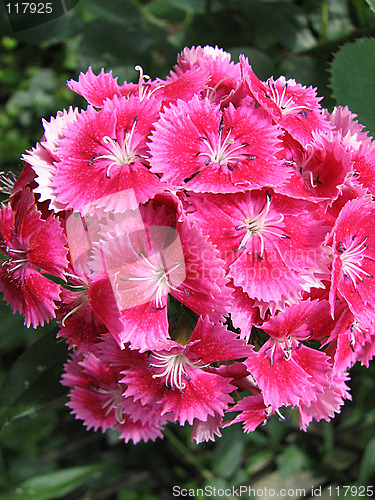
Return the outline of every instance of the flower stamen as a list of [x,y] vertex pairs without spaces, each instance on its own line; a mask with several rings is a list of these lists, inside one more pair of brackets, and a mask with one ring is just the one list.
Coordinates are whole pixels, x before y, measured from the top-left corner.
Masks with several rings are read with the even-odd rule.
[[249,161],[255,160],[257,156],[247,153],[238,153],[238,151],[249,146],[249,143],[245,142],[235,146],[233,146],[236,141],[230,137],[233,129],[234,128],[230,127],[224,140],[223,135],[224,126],[221,122],[218,134],[219,135],[218,139],[214,145],[207,137],[201,136],[200,138],[203,142],[207,150],[198,152],[197,155],[207,156],[208,157],[205,163],[206,167],[212,162],[220,165],[227,165],[228,169],[233,171],[235,169],[228,163],[234,163],[238,164],[245,159]]
[[250,219],[245,219],[243,224],[235,227],[236,230],[246,229],[246,232],[240,243],[237,252],[246,248],[246,244],[252,236],[259,236],[261,248],[258,254],[263,261],[264,247],[264,234],[273,235],[290,239],[287,235],[278,233],[273,226],[280,223],[284,220],[283,214],[278,214],[280,215],[278,219],[274,219],[272,216],[268,217],[272,201],[272,197],[267,190],[266,195],[266,204],[259,213],[255,215]]
[[296,105],[293,101],[294,94],[292,94],[287,98],[286,96],[288,88],[288,84],[286,81],[281,91],[277,86],[275,82],[271,76],[266,82],[271,94],[266,96],[273,100],[280,109],[283,115],[287,115],[295,113],[296,111],[300,113],[303,117],[307,117],[306,111],[312,111],[310,108],[304,105]]
[[369,278],[373,277],[360,266],[364,258],[371,258],[364,254],[368,249],[366,242],[369,236],[366,236],[362,242],[356,244],[356,236],[355,234],[347,248],[341,241],[338,244],[338,250],[342,265],[343,274],[346,279],[351,280],[356,291],[357,287],[356,278],[361,282],[365,282],[367,280],[363,277]]
[[204,368],[206,366],[199,366],[195,363],[191,362],[184,354],[162,354],[153,352],[152,355],[155,359],[155,362],[149,365],[155,368],[165,368],[161,373],[153,374],[153,378],[165,377],[165,385],[173,390],[177,389],[181,391],[186,388],[186,383],[184,382],[182,376],[189,382],[190,379],[186,371],[186,367],[191,367]]

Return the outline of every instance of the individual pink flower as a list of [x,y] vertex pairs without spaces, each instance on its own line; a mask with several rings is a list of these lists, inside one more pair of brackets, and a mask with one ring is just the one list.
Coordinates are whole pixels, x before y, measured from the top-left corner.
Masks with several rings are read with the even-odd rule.
[[[204,314],[217,321],[227,314],[232,301],[230,288],[225,287],[228,281],[225,274],[222,260],[218,258],[216,250],[206,242],[199,230],[191,226],[187,220],[173,222],[172,214],[166,214],[164,207],[155,208],[152,202],[145,207],[140,207],[141,220],[144,225],[143,229],[139,229],[139,220],[135,218],[135,225],[132,229],[131,218],[127,219],[125,212],[123,224],[105,234],[102,241],[95,245],[94,257],[90,267],[95,271],[97,264],[104,262],[105,271],[108,275],[113,289],[108,289],[108,283],[102,282],[102,286],[90,288],[90,303],[110,331],[121,344],[130,342],[133,348],[144,350],[156,348],[158,343],[168,338],[168,294],[198,314]],[[109,303],[113,314],[108,315]]]
[[292,169],[293,173],[282,185],[275,188],[278,192],[290,196],[306,199],[310,201],[317,201],[326,206],[331,204],[340,194],[347,177],[352,171],[352,158],[343,145],[340,137],[332,134],[323,134],[319,131],[312,133],[311,141],[303,147],[287,135],[284,139],[285,147],[281,154],[285,165]]
[[[120,437],[126,441],[132,440],[134,444],[142,440],[147,442],[150,438],[153,442],[157,437],[162,437],[161,431],[162,427],[161,420],[165,424],[165,419],[158,419],[158,413],[153,411],[151,407],[141,407],[130,398],[126,398],[122,395],[126,387],[121,381],[121,375],[117,369],[100,359],[93,352],[85,355],[74,354],[65,366],[65,371],[62,377],[62,384],[70,388],[69,400],[68,404],[76,418],[83,420],[87,429],[93,428],[96,432],[99,428],[103,432],[110,428],[120,431]],[[141,414],[142,419],[135,418]]]
[[106,99],[113,99],[114,96],[121,97],[129,94],[133,92],[138,88],[137,84],[129,83],[125,83],[121,86],[118,85],[117,78],[112,77],[112,71],[105,73],[103,68],[98,75],[94,74],[90,65],[86,73],[81,72],[78,81],[70,80],[67,84],[70,89],[82,96],[92,105],[99,108],[103,106]]
[[[305,301],[291,306],[262,325],[262,329],[270,335],[270,339],[261,347],[256,356],[248,358],[244,363],[256,382],[263,395],[265,405],[276,409],[282,406],[299,406],[303,404],[308,406],[331,385],[330,378],[331,368],[330,359],[325,353],[306,346],[302,343],[310,337],[310,333],[306,329],[304,325],[310,317],[319,312],[320,302]],[[292,385],[287,381],[293,381]]]
[[55,316],[55,312],[60,295],[60,286],[44,276],[43,272],[63,279],[63,272],[67,265],[66,255],[67,253],[66,240],[58,220],[51,215],[44,221],[34,203],[34,197],[31,191],[27,188],[19,193],[15,209],[13,211],[11,203],[1,208],[0,215],[0,248],[5,259],[0,268],[0,291],[4,293],[4,300],[11,305],[13,312],[17,311],[24,315],[26,327],[32,324],[34,328]]
[[327,274],[327,261],[322,246],[326,230],[323,224],[314,214],[313,206],[301,200],[297,200],[273,193],[269,190],[255,190],[250,192],[224,195],[206,196],[205,200],[194,199],[195,211],[189,216],[193,221],[218,249],[220,257],[227,262],[229,269],[228,275],[236,286],[242,288],[252,299],[265,303],[273,302],[276,308],[282,308],[287,303],[291,303],[305,290],[321,286],[320,279]]
[[278,139],[280,132],[261,112],[253,107],[243,107],[236,109],[231,105],[220,112],[219,106],[213,106],[207,98],[201,100],[196,96],[189,102],[179,101],[163,112],[152,133],[150,147],[152,171],[162,175],[162,180],[196,192],[230,193],[247,190],[267,185],[276,185],[284,181],[288,169],[276,157],[280,141]]
[[245,75],[248,88],[250,93],[259,104],[273,119],[276,123],[289,132],[292,137],[301,143],[304,148],[310,142],[314,132],[319,131],[322,133],[328,132],[331,128],[330,124],[325,118],[319,103],[322,98],[317,97],[316,89],[304,86],[291,79],[287,80],[282,76],[275,80],[272,76],[264,83],[257,77],[246,59],[242,56],[240,60]]
[[220,48],[207,46],[203,47],[197,46],[190,49],[186,47],[178,56],[178,66],[185,72],[192,68],[199,68],[204,69],[208,76],[205,88],[199,96],[208,98],[212,102],[220,105],[221,107],[226,106],[231,102],[237,105],[246,95],[246,90],[242,76],[241,67],[239,63],[235,64],[231,59],[231,55]]
[[157,102],[150,100],[141,100],[134,96],[118,98],[116,96],[111,100],[107,100],[100,111],[90,107],[78,115],[76,121],[65,129],[65,136],[61,141],[58,149],[59,161],[56,165],[56,172],[53,178],[57,201],[85,214],[104,207],[106,211],[123,212],[127,209],[136,209],[139,203],[143,203],[165,188],[164,184],[148,168],[149,153],[146,143],[159,112]]
[[375,218],[375,206],[371,198],[367,196],[363,197],[349,201],[341,211],[331,232],[327,238],[327,243],[332,249],[333,254],[332,271],[332,279],[329,299],[333,314],[335,307],[335,300],[337,296],[344,298],[355,317],[360,315],[365,307],[375,320],[375,311],[373,303],[375,288],[374,278],[375,274],[375,239],[373,231],[373,222]]
[[53,179],[56,172],[56,162],[59,161],[57,150],[61,140],[64,136],[64,131],[65,127],[74,122],[78,115],[78,109],[70,107],[68,111],[64,110],[57,113],[56,117],[51,117],[50,121],[43,120],[43,125],[45,132],[43,137],[39,143],[31,150],[22,156],[22,159],[30,165],[35,173],[35,181],[38,185],[34,188],[34,192],[39,194],[39,202],[48,201],[48,209],[58,212],[65,208],[67,204],[57,202],[54,192]]
[[182,345],[172,341],[167,342],[158,350],[143,355],[144,362],[139,361],[132,364],[127,360],[130,367],[123,370],[124,377],[123,382],[127,384],[125,395],[141,401],[142,405],[150,405],[161,404],[162,408],[161,414],[172,414],[171,420],[178,421],[182,426],[186,421],[191,425],[195,418],[205,423],[210,416],[215,418],[222,417],[229,404],[233,401],[229,394],[235,389],[228,378],[209,370],[208,364],[226,361],[252,355],[252,347],[245,344],[223,326],[213,324],[207,319],[200,318],[187,345]]

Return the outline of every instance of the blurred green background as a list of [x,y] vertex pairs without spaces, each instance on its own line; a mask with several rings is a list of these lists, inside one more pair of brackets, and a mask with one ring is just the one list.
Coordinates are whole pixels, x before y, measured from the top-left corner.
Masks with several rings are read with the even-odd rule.
[[[45,329],[26,330],[19,315],[13,315],[5,303],[0,302],[0,500],[65,498],[70,499],[152,500],[173,498],[173,486],[195,490],[209,485],[219,488],[247,485],[260,490],[259,498],[267,498],[264,487],[291,490],[283,498],[313,498],[311,488],[323,498],[370,498],[371,489],[360,489],[375,484],[375,363],[368,368],[356,366],[352,369],[350,385],[353,399],[332,422],[312,423],[306,433],[299,431],[297,412],[288,411],[288,422],[279,422],[276,416],[254,433],[244,435],[239,425],[226,429],[216,443],[196,445],[190,442],[191,429],[172,425],[167,427],[164,440],[134,446],[117,440],[117,434],[86,432],[80,421],[75,421],[65,406],[65,390],[59,383],[63,363],[67,356],[66,344],[55,340],[56,326],[51,322]],[[137,80],[136,63],[152,77],[165,77],[176,62],[176,56],[185,46],[214,44],[230,52],[235,60],[244,52],[261,80],[282,74],[306,85],[317,87],[323,106],[331,110],[335,104],[348,105],[373,136],[375,129],[375,0],[150,0],[80,0],[67,14],[49,22],[21,31],[13,32],[7,16],[6,0],[0,7],[0,171],[21,171],[20,156],[40,139],[43,132],[41,118],[49,119],[57,110],[73,106],[84,106],[84,102],[66,87],[66,82],[91,66],[97,73],[102,67],[119,77],[119,82]],[[306,495],[302,497],[298,489],[306,489]]]

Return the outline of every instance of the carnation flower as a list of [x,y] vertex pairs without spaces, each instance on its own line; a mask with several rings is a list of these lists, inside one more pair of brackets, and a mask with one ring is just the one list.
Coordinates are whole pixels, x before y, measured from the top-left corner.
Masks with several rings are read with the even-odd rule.
[[349,397],[348,370],[358,361],[367,367],[375,352],[375,240],[372,229],[375,219],[374,143],[347,107],[337,107],[331,113],[321,108],[317,90],[281,76],[261,82],[243,55],[236,64],[229,53],[215,46],[185,48],[167,77],[151,79],[138,65],[139,82],[119,84],[110,71],[95,75],[91,68],[67,85],[89,102],[86,111],[70,108],[43,122],[44,136],[23,157],[25,165],[18,179],[2,174],[2,190],[10,199],[0,210],[0,289],[11,308],[24,316],[26,326],[36,326],[57,317],[59,328],[57,336],[67,340],[71,356],[65,365],[62,383],[69,388],[69,408],[89,429],[117,429],[120,438],[135,443],[162,437],[165,423],[193,424],[192,437],[199,444],[221,436],[221,429],[241,422],[244,432],[252,432],[278,414],[283,406],[297,409],[301,429],[305,431],[312,420],[331,420]]
[[17,311],[25,316],[25,325],[35,327],[54,317],[61,290],[59,285],[47,278],[44,274],[51,274],[58,277],[63,277],[63,272],[67,265],[66,254],[66,240],[58,220],[51,215],[44,221],[34,203],[34,197],[31,191],[27,188],[22,191],[17,199],[2,208],[0,212],[0,248],[4,259],[0,268],[0,291],[4,293],[4,299],[11,305],[13,312]]

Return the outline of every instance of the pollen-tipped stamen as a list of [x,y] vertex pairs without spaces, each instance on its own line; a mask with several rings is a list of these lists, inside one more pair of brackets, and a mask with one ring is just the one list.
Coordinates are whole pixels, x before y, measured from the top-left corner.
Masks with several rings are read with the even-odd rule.
[[369,249],[366,243],[368,236],[365,237],[363,241],[358,244],[356,242],[356,236],[355,234],[347,248],[340,240],[338,247],[339,254],[342,264],[343,275],[353,282],[353,284],[356,291],[357,287],[356,278],[361,282],[365,282],[367,278],[372,278],[373,276],[363,269],[360,264],[364,258],[370,258],[364,254]]
[[153,378],[158,378],[165,377],[165,385],[172,389],[177,389],[181,391],[186,388],[186,384],[183,380],[183,376],[188,382],[190,379],[186,370],[187,367],[192,367],[203,368],[207,365],[201,366],[192,362],[183,354],[162,354],[153,352],[152,355],[155,359],[155,362],[149,365],[155,368],[164,368],[163,372],[159,373],[153,374]]
[[269,228],[280,223],[285,219],[282,213],[278,220],[271,219],[267,220],[268,215],[272,201],[272,197],[267,191],[266,196],[266,203],[260,212],[251,219],[245,219],[243,224],[235,227],[236,230],[246,228],[246,233],[240,243],[238,250],[245,249],[247,241],[254,235],[258,236],[260,240],[261,248],[259,255],[262,260],[264,251],[264,238],[263,234],[265,233],[278,236],[285,238],[285,235],[281,234]]

